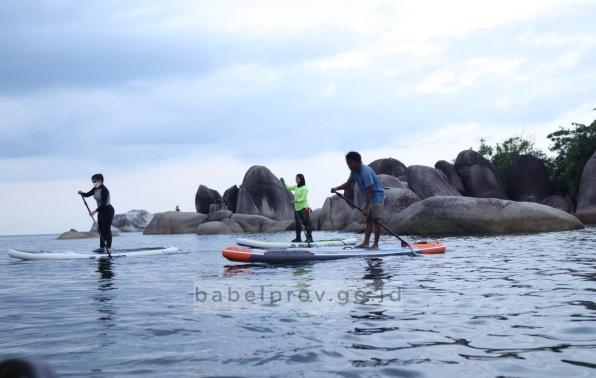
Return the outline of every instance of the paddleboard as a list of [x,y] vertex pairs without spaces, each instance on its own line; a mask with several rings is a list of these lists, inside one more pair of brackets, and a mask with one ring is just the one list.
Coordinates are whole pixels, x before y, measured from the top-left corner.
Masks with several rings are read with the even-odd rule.
[[336,246],[345,246],[357,244],[357,239],[355,238],[328,240],[320,240],[309,243],[305,242],[275,242],[255,240],[242,238],[238,238],[236,242],[240,246],[265,249],[276,248],[312,248]]
[[[87,259],[96,260],[109,259],[108,254],[89,253],[85,253],[70,251],[55,252],[47,251],[28,251],[11,249],[7,252],[11,257],[23,260],[57,260],[80,259]],[[178,253],[183,253],[177,247],[149,247],[147,248],[125,249],[114,249],[110,251],[112,258],[131,257],[139,257],[163,255]]]
[[[305,248],[257,249],[244,247],[233,246],[223,249],[222,256],[231,261],[250,263],[290,263],[314,261],[323,261],[359,257],[378,257],[408,255],[414,255],[410,249],[406,247],[390,246],[383,246],[377,250],[371,250],[359,249],[351,247],[331,247]],[[416,254],[440,254],[445,253],[446,249],[444,245],[438,242],[421,242],[412,244],[412,248],[416,251]]]

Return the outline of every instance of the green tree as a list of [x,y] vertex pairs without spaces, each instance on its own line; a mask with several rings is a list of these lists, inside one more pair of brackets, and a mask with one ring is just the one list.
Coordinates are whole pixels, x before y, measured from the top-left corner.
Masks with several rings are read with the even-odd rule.
[[583,169],[587,161],[596,150],[596,119],[592,124],[588,126],[584,124],[572,123],[572,128],[567,129],[562,127],[557,131],[546,136],[553,142],[550,150],[557,154],[553,161],[554,185],[556,190],[566,192],[575,195],[578,191]]
[[480,140],[481,144],[478,150],[478,154],[479,153],[483,156],[488,159],[493,155],[493,148],[489,145],[487,145],[485,139],[482,139]]
[[549,169],[551,165],[549,158],[541,151],[535,148],[534,141],[522,136],[517,136],[506,139],[501,143],[497,143],[494,149],[490,146],[485,145],[482,141],[478,152],[486,157],[490,157],[491,162],[497,173],[502,180],[505,181],[514,157],[522,155],[532,155],[543,160]]

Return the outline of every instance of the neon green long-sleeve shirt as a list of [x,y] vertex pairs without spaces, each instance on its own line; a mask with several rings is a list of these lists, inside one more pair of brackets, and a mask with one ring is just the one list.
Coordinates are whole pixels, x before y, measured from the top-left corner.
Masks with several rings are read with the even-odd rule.
[[308,190],[307,186],[298,187],[297,185],[287,185],[286,183],[286,188],[294,192],[295,208],[296,211],[299,211],[305,208],[309,207],[307,198],[308,194]]

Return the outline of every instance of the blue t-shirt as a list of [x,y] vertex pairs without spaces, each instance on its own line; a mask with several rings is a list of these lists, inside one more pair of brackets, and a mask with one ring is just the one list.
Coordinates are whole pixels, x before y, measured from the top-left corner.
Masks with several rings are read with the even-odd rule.
[[361,191],[366,197],[367,188],[372,187],[372,194],[371,203],[382,203],[384,200],[384,189],[379,180],[373,169],[366,165],[362,164],[359,172],[354,172],[352,171],[349,178],[352,182],[356,183]]

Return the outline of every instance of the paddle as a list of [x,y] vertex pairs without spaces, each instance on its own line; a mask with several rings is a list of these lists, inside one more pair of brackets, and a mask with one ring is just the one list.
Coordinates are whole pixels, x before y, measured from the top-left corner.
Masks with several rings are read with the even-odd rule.
[[[86,208],[87,208],[89,214],[92,219],[94,224],[97,228],[99,235],[105,246],[106,245],[107,245],[99,228],[99,226],[94,217],[91,213],[91,211],[83,195],[81,195],[81,199],[82,198]],[[109,258],[112,258],[109,248],[105,247],[107,248],[105,248],[108,254]]]
[[[394,236],[400,240],[401,242],[402,247],[408,247],[414,254],[418,253],[413,249],[409,243],[408,243],[397,234],[389,229],[389,228],[380,222],[375,219],[371,218],[372,220],[380,226],[386,231]],[[341,198],[348,203],[351,207],[355,208],[360,211],[360,212],[366,216],[368,215],[362,209],[357,206],[351,201],[346,198],[341,194],[337,192],[335,194]]]

